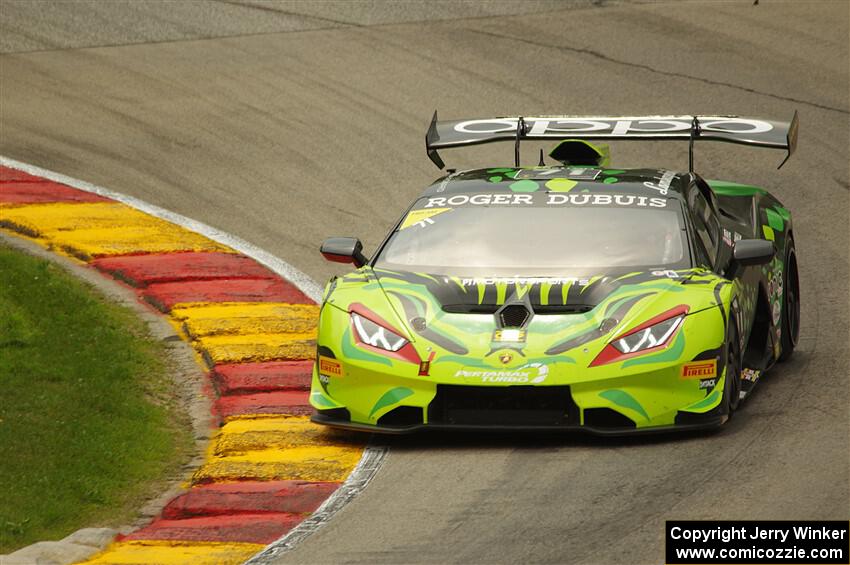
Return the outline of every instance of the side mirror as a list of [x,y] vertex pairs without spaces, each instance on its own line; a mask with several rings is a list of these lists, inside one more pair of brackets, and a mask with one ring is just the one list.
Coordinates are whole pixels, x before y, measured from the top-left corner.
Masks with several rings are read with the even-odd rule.
[[772,241],[758,239],[749,239],[745,240],[740,240],[734,244],[733,251],[733,259],[738,265],[743,266],[761,265],[769,262],[774,258],[775,252],[775,247]]
[[360,267],[366,264],[369,260],[362,252],[362,244],[359,239],[347,237],[335,237],[326,239],[321,246],[320,250],[325,259],[332,262],[345,263],[353,263],[356,267]]

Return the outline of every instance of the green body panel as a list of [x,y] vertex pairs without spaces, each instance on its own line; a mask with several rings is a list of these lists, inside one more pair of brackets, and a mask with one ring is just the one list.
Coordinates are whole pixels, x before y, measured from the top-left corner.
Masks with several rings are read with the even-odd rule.
[[721,209],[723,201],[729,203],[733,200],[750,204],[755,213],[755,222],[750,218],[740,224],[728,223],[730,228],[740,228],[745,237],[763,238],[774,242],[777,253],[771,262],[758,268],[762,275],[739,284],[745,330],[745,336],[749,336],[750,326],[759,291],[763,293],[768,306],[774,345],[774,357],[778,358],[782,327],[780,321],[785,314],[784,278],[786,253],[789,242],[792,238],[792,217],[790,212],[773,196],[762,188],[725,181],[709,180],[707,182],[714,193],[721,198]]
[[[579,424],[584,425],[585,411],[602,407],[628,418],[638,430],[675,425],[678,416],[715,414],[724,402],[726,347],[730,321],[734,320],[743,353],[760,346],[766,352],[758,366],[745,367],[741,389],[746,395],[759,377],[780,355],[785,257],[792,230],[791,214],[762,188],[722,181],[706,181],[716,197],[723,231],[715,266],[675,271],[634,272],[617,277],[597,276],[581,280],[463,279],[452,276],[381,270],[366,266],[343,277],[331,279],[325,290],[318,330],[318,357],[335,359],[340,370],[321,374],[318,361],[314,368],[310,401],[317,410],[347,409],[352,424],[379,425],[382,417],[400,406],[422,409],[422,422],[428,424],[428,405],[434,400],[438,385],[463,385],[472,387],[567,386],[579,413]],[[596,192],[619,186],[634,187],[641,171],[601,170],[592,181],[562,177],[542,180],[515,168],[494,168],[466,173],[455,181],[466,191],[501,189],[507,192]],[[615,338],[683,306],[688,314],[664,346],[605,363],[593,363]],[[495,341],[499,327],[494,312],[481,313],[445,311],[442,304],[496,307],[521,299],[534,304],[535,312],[519,341]],[[410,342],[405,356],[358,343],[351,319],[351,310],[365,311]],[[773,240],[777,256],[767,265],[746,268],[726,279],[735,241],[754,238]],[[536,308],[583,304],[593,305],[587,311],[543,313]],[[686,376],[689,367],[698,362],[716,364],[712,375]],[[769,318],[761,336],[753,336],[758,315]],[[445,186],[438,180],[425,195],[441,195]]]
[[[426,286],[384,274],[379,282],[369,266],[335,282],[319,319],[319,345],[323,354],[332,354],[342,365],[342,377],[314,375],[311,402],[317,409],[345,406],[353,422],[375,425],[380,417],[400,405],[423,408],[423,420],[427,423],[427,405],[434,399],[437,384],[457,384],[494,387],[532,384],[536,386],[569,385],[578,408],[610,408],[632,419],[638,428],[671,425],[678,411],[693,409],[697,414],[714,408],[722,399],[723,378],[716,378],[714,386],[701,389],[701,380],[681,378],[682,365],[698,357],[720,360],[726,320],[735,286],[704,270],[681,271],[678,278],[659,276],[638,284],[623,284],[589,312],[578,314],[548,314],[535,316],[528,325],[524,343],[493,343],[496,324],[493,314],[461,314],[444,312]],[[591,367],[591,363],[612,338],[651,318],[682,305],[689,305],[689,314],[667,347],[618,362]],[[419,376],[419,364],[380,353],[355,343],[349,311],[352,304],[360,304],[405,333],[422,361],[434,353],[428,376]],[[416,312],[438,339],[428,339],[412,330],[405,316],[405,301],[415,304]],[[618,310],[618,323],[607,327],[602,323]],[[509,293],[522,290],[515,283]],[[705,403],[715,390],[714,401]],[[460,355],[457,345],[468,351]]]

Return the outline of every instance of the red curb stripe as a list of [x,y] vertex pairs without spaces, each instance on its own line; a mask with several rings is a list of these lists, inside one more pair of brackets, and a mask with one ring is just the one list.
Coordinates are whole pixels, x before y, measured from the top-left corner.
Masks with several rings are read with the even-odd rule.
[[6,183],[7,182],[44,182],[47,180],[40,177],[37,177],[16,169],[0,166],[0,182]]
[[287,390],[308,390],[311,384],[313,360],[308,360],[296,361],[268,362],[217,365],[213,369],[211,374],[221,395],[227,395]]
[[198,516],[207,516],[246,513],[256,514],[265,512],[284,513],[311,513],[317,509],[331,493],[339,487],[339,483],[329,482],[279,481],[260,482],[254,481],[231,483],[216,483],[198,486],[172,500],[162,511],[162,518],[170,520],[183,519]]
[[[147,526],[119,539],[267,543],[277,540],[320,506],[341,484],[336,482],[286,481],[246,481],[199,485],[171,500],[156,519]],[[179,302],[280,302],[292,304],[310,304],[314,303],[292,284],[245,255],[213,252],[187,252],[183,253],[136,254],[101,258],[89,262],[96,268],[136,287],[140,297],[166,312]],[[218,365],[210,372],[211,381],[205,381],[205,389],[212,395],[211,380],[223,396],[214,401],[213,410],[220,417],[259,414],[309,415],[313,412],[308,403],[310,381],[312,376],[312,360]],[[0,202],[19,204],[58,202],[109,202],[113,200],[0,166]]]
[[111,200],[92,193],[77,190],[63,185],[48,181],[29,182],[13,181],[0,181],[0,202],[14,204],[64,203],[77,203],[110,202]]
[[222,396],[215,402],[213,410],[216,415],[222,418],[241,415],[258,414],[311,415],[313,410],[308,401],[309,391],[281,391],[264,393],[227,396]]
[[236,279],[279,279],[274,273],[246,256],[229,253],[207,252],[186,252],[182,253],[154,254],[100,258],[90,262],[94,267],[136,287],[145,287],[150,284],[193,280]]
[[240,542],[264,544],[271,543],[290,530],[305,518],[301,514],[278,513],[261,513],[197,517],[178,520],[156,519],[147,526],[119,539],[126,540],[166,540]]
[[311,300],[293,285],[281,279],[220,279],[218,280],[156,283],[148,286],[142,293],[143,298],[161,310],[167,312],[176,304],[192,302],[281,302],[293,304],[314,304]]

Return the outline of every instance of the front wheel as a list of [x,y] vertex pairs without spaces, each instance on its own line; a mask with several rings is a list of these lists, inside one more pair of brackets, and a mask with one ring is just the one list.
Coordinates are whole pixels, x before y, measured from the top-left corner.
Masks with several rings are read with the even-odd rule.
[[724,388],[724,399],[727,409],[727,414],[731,418],[733,412],[737,409],[740,402],[742,363],[742,358],[740,352],[740,342],[738,337],[737,326],[734,318],[730,318],[727,332],[726,355],[726,372]]
[[790,359],[797,344],[799,336],[800,312],[799,280],[796,256],[793,240],[789,238],[786,248],[786,255],[783,276],[784,289],[783,296],[783,305],[781,323],[781,353],[779,358],[780,362]]

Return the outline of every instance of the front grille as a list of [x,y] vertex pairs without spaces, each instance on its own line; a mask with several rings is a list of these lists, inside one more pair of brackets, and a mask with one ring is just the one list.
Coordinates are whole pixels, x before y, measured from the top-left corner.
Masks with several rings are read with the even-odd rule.
[[523,327],[530,317],[530,313],[526,306],[521,304],[506,305],[498,314],[501,325],[504,328],[518,328]]
[[438,385],[436,396],[429,406],[428,413],[429,423],[455,425],[526,426],[557,426],[578,424],[578,408],[573,401],[568,386],[517,386],[495,387],[452,385]]

